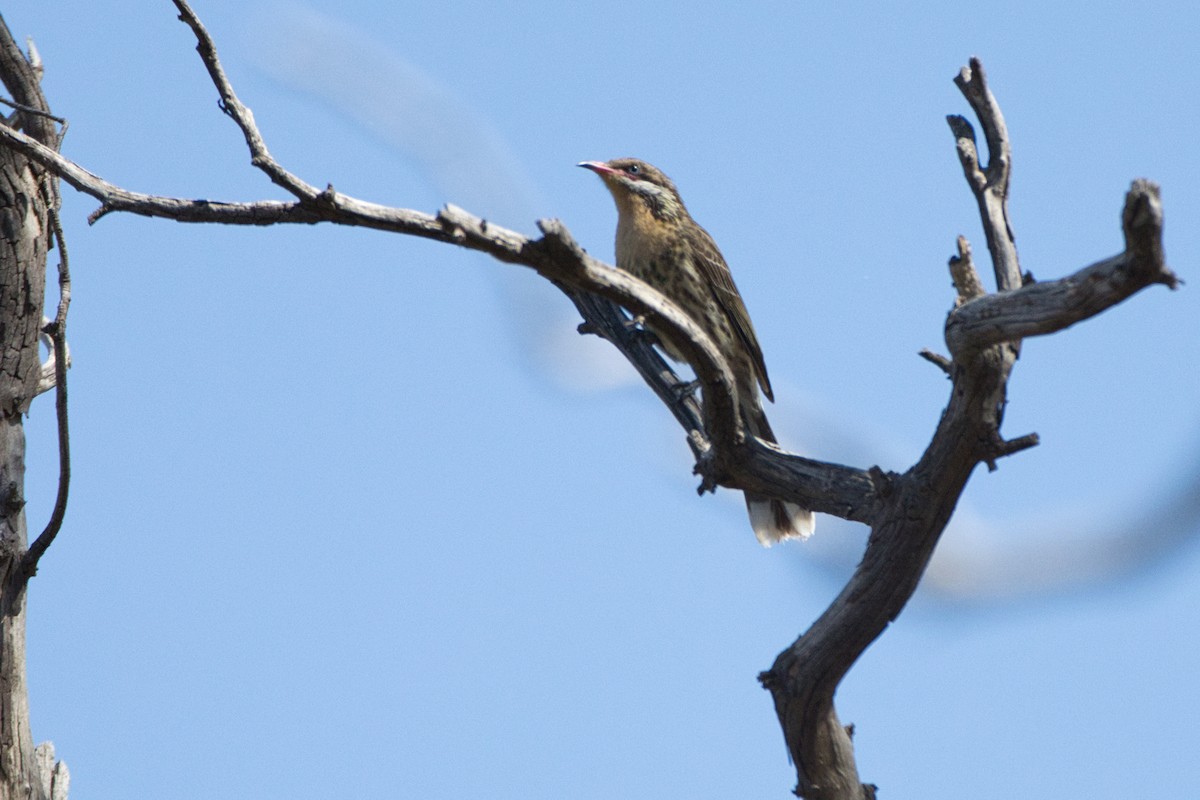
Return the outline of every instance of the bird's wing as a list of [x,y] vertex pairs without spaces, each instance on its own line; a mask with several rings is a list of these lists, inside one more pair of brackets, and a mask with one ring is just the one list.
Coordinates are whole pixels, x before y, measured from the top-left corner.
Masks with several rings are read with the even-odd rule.
[[773,394],[760,345],[744,302],[733,280],[730,269],[710,234],[697,224],[690,229],[689,242],[698,268],[706,279],[705,283],[712,289],[714,299],[729,319],[736,336],[740,339],[752,361],[763,393],[768,399],[774,402]]

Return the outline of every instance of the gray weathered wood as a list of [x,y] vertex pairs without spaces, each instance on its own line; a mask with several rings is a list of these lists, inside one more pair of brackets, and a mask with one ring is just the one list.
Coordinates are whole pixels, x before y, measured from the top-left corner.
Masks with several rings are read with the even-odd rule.
[[[0,330],[5,338],[0,343],[0,578],[0,800],[47,800],[65,797],[67,784],[64,766],[60,787],[55,791],[55,766],[44,758],[54,750],[44,748],[40,758],[32,743],[26,680],[25,612],[27,573],[25,566],[27,535],[24,507],[25,440],[22,417],[38,390],[42,372],[38,351],[48,248],[51,240],[50,212],[54,188],[44,166],[9,148],[0,148]],[[38,84],[37,70],[26,60],[0,18],[0,79],[15,102],[28,109],[49,111]],[[51,121],[34,113],[18,110],[10,120],[0,120],[0,130],[21,125],[33,140],[52,147],[57,145],[57,134]]]

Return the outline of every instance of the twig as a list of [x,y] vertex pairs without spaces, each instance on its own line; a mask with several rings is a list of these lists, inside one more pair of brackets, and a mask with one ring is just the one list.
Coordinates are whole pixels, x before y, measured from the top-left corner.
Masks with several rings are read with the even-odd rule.
[[221,65],[214,42],[208,32],[186,0],[173,0],[180,13],[179,19],[191,28],[197,40],[197,50],[220,96],[220,108],[241,128],[251,155],[251,163],[262,171],[275,183],[302,201],[315,199],[321,192],[315,187],[302,180],[281,166],[270,153],[249,109],[238,98]]
[[957,254],[951,257],[948,263],[953,283],[957,291],[957,298],[956,305],[960,305],[986,293],[973,262],[971,246],[964,236],[958,236],[956,243]]
[[951,359],[943,355],[928,349],[922,349],[918,355],[936,366],[944,373],[948,376],[952,374],[952,367],[953,363]]
[[10,107],[20,112],[41,117],[53,121],[59,125],[60,129],[57,135],[57,145],[60,147],[69,126],[68,120],[62,117],[52,114],[47,111],[13,101],[6,98],[0,97],[0,104]]
[[1009,440],[998,437],[993,443],[993,452],[991,458],[996,459],[1013,455],[1036,446],[1040,445],[1040,436],[1036,433],[1031,433]]

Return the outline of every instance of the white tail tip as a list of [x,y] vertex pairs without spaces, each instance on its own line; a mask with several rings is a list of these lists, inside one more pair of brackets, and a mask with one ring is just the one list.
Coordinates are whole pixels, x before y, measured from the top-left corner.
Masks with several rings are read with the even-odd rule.
[[765,547],[769,547],[778,542],[789,539],[808,539],[815,531],[815,519],[812,512],[793,503],[776,500],[756,498],[752,500],[747,497],[747,504],[750,520],[757,539]]

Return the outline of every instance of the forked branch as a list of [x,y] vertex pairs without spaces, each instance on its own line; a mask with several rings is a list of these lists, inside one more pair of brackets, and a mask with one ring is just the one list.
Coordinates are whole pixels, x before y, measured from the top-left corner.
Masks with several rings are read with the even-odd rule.
[[1159,188],[1147,180],[1136,180],[1126,196],[1122,219],[1127,249],[1121,254],[1105,259],[1058,280],[1032,283],[1013,290],[973,297],[952,311],[946,326],[946,340],[952,354],[959,358],[990,346],[1031,336],[1051,334],[1098,314],[1151,284],[1159,283],[1175,289],[1179,278],[1166,266],[1162,246],[1163,212]]
[[1125,202],[1126,252],[1058,281],[1024,286],[1007,209],[1011,156],[1006,124],[976,58],[955,79],[984,128],[991,160],[981,167],[972,125],[963,117],[948,117],[966,179],[977,200],[999,291],[988,295],[976,270],[968,243],[961,236],[949,269],[958,295],[945,327],[952,358],[922,353],[945,370],[952,380],[949,402],[923,458],[901,476],[872,471],[880,486],[881,512],[874,518],[866,552],[846,587],[818,620],[759,677],[771,693],[798,776],[797,795],[808,798],[862,800],[875,797],[875,786],[860,782],[848,731],[839,722],[833,702],[834,692],[851,666],[901,611],[914,592],[970,474],[980,462],[994,468],[994,460],[1037,445],[1036,433],[1005,440],[1000,431],[1008,379],[1023,336],[1049,333],[1096,314],[1152,283],[1174,287],[1178,281],[1166,266],[1161,245],[1162,213],[1157,186],[1137,180]]

